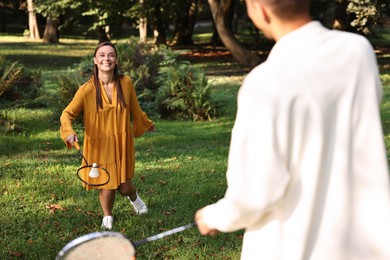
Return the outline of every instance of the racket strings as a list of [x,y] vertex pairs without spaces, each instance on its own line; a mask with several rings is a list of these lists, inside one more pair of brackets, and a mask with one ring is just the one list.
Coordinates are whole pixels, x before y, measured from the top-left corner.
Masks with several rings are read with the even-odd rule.
[[130,241],[127,238],[118,236],[106,236],[104,237],[98,237],[94,239],[87,241],[76,246],[64,254],[62,259],[69,259],[90,260],[92,256],[94,260],[99,260],[116,259],[120,260],[124,259],[129,260],[129,257],[134,256],[136,252],[134,247]]
[[91,165],[87,165],[80,167],[77,171],[77,176],[81,181],[87,185],[92,186],[102,186],[107,184],[110,180],[110,175],[108,171],[104,168],[99,166],[95,167],[99,174],[99,178],[95,178],[89,177],[89,173],[94,167]]

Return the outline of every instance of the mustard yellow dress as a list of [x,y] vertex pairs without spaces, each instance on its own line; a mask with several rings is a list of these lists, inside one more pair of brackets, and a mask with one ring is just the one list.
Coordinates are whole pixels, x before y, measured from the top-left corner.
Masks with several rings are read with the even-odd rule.
[[[84,132],[83,153],[89,164],[96,163],[101,167],[107,169],[110,174],[110,181],[105,185],[97,187],[103,189],[117,189],[119,185],[134,176],[135,160],[134,137],[140,136],[153,126],[154,124],[142,110],[138,102],[135,90],[131,79],[127,76],[122,76],[121,81],[122,89],[127,108],[124,108],[117,104],[117,91],[114,87],[111,103],[101,83],[101,88],[103,107],[97,111],[96,100],[96,92],[93,77],[78,89],[73,99],[65,109],[60,118],[61,123],[60,134],[62,139],[65,143],[68,136],[76,133],[72,127],[72,122],[82,110],[84,117]],[[106,176],[102,175],[95,180],[98,184],[104,182]],[[87,168],[81,173],[84,179],[88,177],[89,168]],[[89,186],[84,184],[85,188],[88,190],[96,187]],[[86,165],[83,159],[82,166]]]

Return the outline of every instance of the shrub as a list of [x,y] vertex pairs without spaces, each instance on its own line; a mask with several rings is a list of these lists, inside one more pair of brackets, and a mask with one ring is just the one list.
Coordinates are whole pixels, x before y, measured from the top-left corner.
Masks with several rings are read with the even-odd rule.
[[[61,74],[56,77],[58,81],[59,87],[59,91],[57,95],[52,96],[53,112],[54,117],[58,119],[63,111],[73,98],[79,87],[80,86],[85,83],[86,79],[90,77],[90,75],[75,72],[70,70],[67,74]],[[82,119],[81,115],[75,120],[79,123]],[[83,66],[79,67],[80,68]]]
[[188,62],[178,61],[178,57],[181,52],[171,50],[163,45],[153,48],[147,49],[145,45],[140,45],[134,40],[127,44],[118,45],[118,50],[121,54],[120,59],[121,68],[128,73],[134,82],[140,104],[143,109],[148,112],[152,112],[157,110],[161,117],[167,119],[181,119],[210,120],[215,114],[215,110],[210,101],[210,90],[208,86],[208,81],[203,71],[192,67]]
[[[191,66],[188,62],[178,61],[179,52],[171,50],[164,46],[154,47],[150,48],[145,45],[138,44],[137,40],[133,39],[125,44],[118,44],[117,47],[120,67],[119,69],[123,74],[128,75],[132,78],[138,96],[138,100],[143,110],[148,113],[159,113],[162,118],[171,119],[181,119],[210,120],[215,114],[215,110],[210,100],[210,91],[207,78],[202,70]],[[58,77],[60,86],[60,95],[58,103],[56,107],[62,111],[72,98],[78,87],[90,78],[93,68],[93,58],[90,54],[82,60],[79,64],[74,67],[74,71],[71,76],[62,75]],[[58,110],[56,116],[60,115]]]
[[158,111],[162,118],[169,119],[183,119],[204,120],[211,120],[215,114],[215,110],[210,100],[210,89],[207,78],[202,70],[192,66],[188,63],[183,62],[179,62],[175,60],[167,60],[166,66],[161,70],[159,80],[160,86],[156,100],[158,107]]
[[45,95],[41,73],[40,71],[31,71],[27,69],[22,65],[17,62],[11,62],[0,56],[0,95],[2,98],[2,106],[14,106],[37,107],[46,106],[47,104],[44,99]]
[[1,96],[9,90],[15,82],[16,82],[20,79],[22,75],[22,71],[23,67],[16,62],[12,63],[7,61],[4,57],[0,57],[0,72],[1,76],[0,81],[0,96]]
[[140,105],[145,112],[151,113],[155,112],[155,104],[154,104],[156,92],[159,86],[158,81],[160,64],[163,58],[156,48],[149,48],[143,44],[138,44],[138,40],[133,37],[128,43],[118,44],[117,47],[119,55],[119,59],[120,69],[124,74],[129,75],[132,80],[137,93]]

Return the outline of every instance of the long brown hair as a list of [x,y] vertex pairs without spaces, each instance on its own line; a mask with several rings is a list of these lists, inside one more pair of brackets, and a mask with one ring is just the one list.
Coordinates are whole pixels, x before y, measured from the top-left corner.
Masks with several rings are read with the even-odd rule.
[[[122,86],[120,80],[123,76],[123,75],[119,73],[118,66],[117,64],[114,68],[114,75],[113,75],[117,92],[117,106],[118,104],[118,100],[122,107],[126,108],[127,106],[123,96]],[[98,75],[98,68],[96,64],[94,64],[94,69],[93,73],[94,77],[94,84],[96,91],[96,101],[97,111],[100,108],[98,107],[103,108],[102,96],[101,94],[100,81]],[[116,47],[111,42],[107,41],[100,43],[96,48],[94,53],[94,57],[96,57],[96,54],[99,49],[104,46],[111,46],[115,51],[116,57],[118,57],[118,55]]]

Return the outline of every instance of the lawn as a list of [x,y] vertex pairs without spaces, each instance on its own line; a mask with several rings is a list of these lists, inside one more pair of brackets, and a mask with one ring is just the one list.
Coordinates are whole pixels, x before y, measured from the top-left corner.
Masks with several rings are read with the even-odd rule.
[[[18,127],[14,130],[0,136],[0,206],[2,210],[0,217],[0,259],[53,259],[57,253],[67,242],[81,235],[100,230],[102,215],[96,191],[85,192],[75,174],[80,164],[80,157],[75,149],[67,150],[59,137],[59,119],[53,119],[53,111],[48,108],[31,109],[19,108],[15,109],[0,110],[1,115],[5,116]],[[235,112],[235,97],[243,77],[210,76],[213,86],[213,97],[221,106],[221,112],[218,119],[210,122],[174,121],[165,121],[154,117],[158,129],[156,133],[149,133],[136,140],[136,176],[134,180],[139,189],[140,194],[149,207],[149,214],[142,216],[135,215],[128,201],[118,194],[114,208],[115,226],[114,231],[124,233],[134,241],[192,222],[194,214],[197,209],[222,197],[226,188],[225,176],[227,156],[231,130]],[[239,259],[243,231],[211,237],[202,237],[194,228],[178,234],[140,246],[137,250],[139,259]],[[0,36],[0,55],[4,55],[13,60],[17,60],[30,68],[42,70],[46,88],[55,89],[56,85],[52,75],[68,72],[68,68],[94,49],[96,43],[72,41],[53,46],[17,40],[2,42]],[[82,139],[82,128],[78,127],[79,132]]]
[[[96,191],[85,192],[75,174],[80,164],[80,157],[75,149],[67,150],[59,137],[59,120],[53,117],[53,110],[46,108],[32,109],[18,108],[0,111],[4,115],[19,127],[0,136],[0,206],[2,210],[0,217],[0,259],[53,259],[59,250],[69,241],[79,236],[100,230],[102,215]],[[222,197],[226,188],[225,177],[228,149],[236,108],[236,95],[245,73],[226,74],[213,71],[210,81],[213,89],[213,97],[220,105],[220,114],[216,120],[208,122],[176,121],[167,121],[154,118],[158,129],[156,133],[149,133],[136,140],[136,176],[134,180],[142,197],[149,206],[149,214],[142,216],[135,215],[128,201],[118,194],[114,209],[115,215],[115,224],[114,231],[124,233],[134,241],[192,222],[195,211],[199,208],[215,201]],[[194,228],[141,246],[137,249],[139,259],[239,259],[243,232],[239,231],[231,234],[220,234],[210,237],[203,237]],[[65,40],[59,45],[42,45],[36,42],[27,42],[17,37],[12,39],[0,37],[0,54],[21,62],[31,68],[42,70],[46,87],[55,90],[56,86],[53,75],[67,72],[69,67],[94,49],[96,42],[75,40]],[[389,54],[381,52],[378,56],[381,63],[382,79],[384,90],[384,101],[381,108],[387,149],[390,150],[390,76],[387,62]],[[198,62],[197,66],[214,69],[219,71],[216,64]],[[238,65],[226,58],[223,70],[230,65],[235,71]],[[78,126],[79,133],[82,139],[82,128]]]

